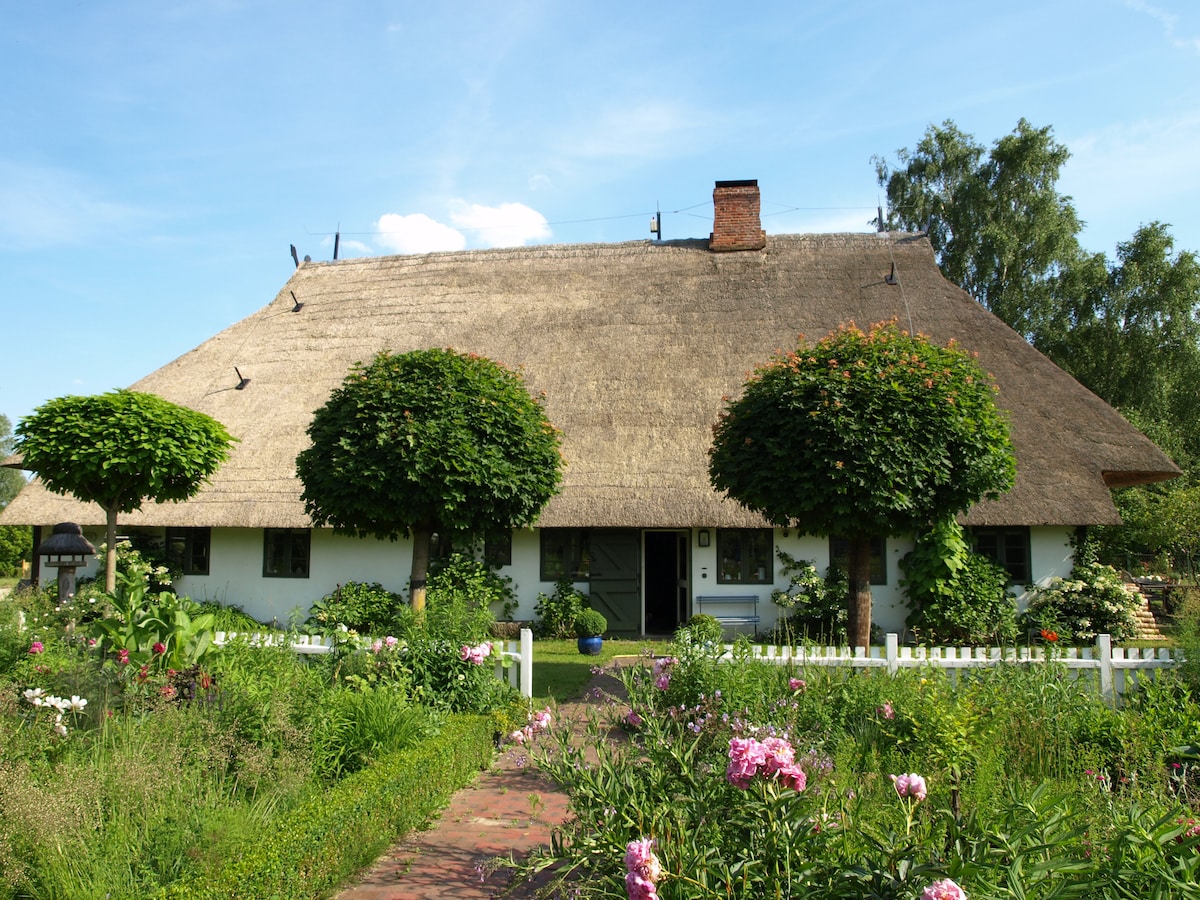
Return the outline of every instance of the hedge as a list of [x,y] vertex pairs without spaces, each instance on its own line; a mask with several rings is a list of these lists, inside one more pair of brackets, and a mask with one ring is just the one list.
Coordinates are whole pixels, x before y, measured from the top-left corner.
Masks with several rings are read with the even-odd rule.
[[449,801],[450,796],[490,764],[494,751],[493,723],[487,716],[451,715],[439,735],[421,745],[394,754],[349,777],[285,814],[263,838],[245,847],[240,856],[225,863],[216,871],[193,872],[159,892],[158,900],[300,900],[323,897],[378,857],[397,837],[422,826]]

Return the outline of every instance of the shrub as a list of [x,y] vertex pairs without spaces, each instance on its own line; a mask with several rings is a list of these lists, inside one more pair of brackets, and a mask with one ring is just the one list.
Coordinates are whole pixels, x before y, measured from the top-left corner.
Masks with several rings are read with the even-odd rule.
[[724,630],[719,620],[710,615],[698,614],[693,616],[688,620],[687,624],[676,632],[675,639],[676,643],[720,644],[724,635]]
[[964,537],[962,529],[952,518],[936,524],[917,538],[914,548],[900,560],[900,566],[907,576],[900,584],[906,591],[912,612],[906,623],[927,642],[948,641],[967,643],[1012,643],[1018,634],[1015,602],[1007,594],[1008,573],[1003,568],[970,549]]
[[537,618],[534,630],[538,637],[564,639],[573,637],[575,619],[586,606],[587,598],[585,594],[577,589],[569,578],[565,576],[559,579],[552,595],[539,593],[535,611]]
[[506,599],[512,595],[510,579],[503,578],[489,568],[484,562],[466,554],[455,552],[432,567],[427,589],[426,606],[423,626],[426,637],[461,644],[474,644],[486,638],[490,632],[490,625],[495,619],[492,609],[494,604],[504,605]]
[[575,632],[577,637],[589,637],[602,636],[608,629],[608,621],[599,611],[589,608],[584,608],[575,616]]
[[1110,566],[1088,561],[1076,563],[1069,580],[1055,577],[1047,585],[1033,587],[1022,621],[1025,628],[1032,633],[1041,630],[1052,630],[1077,642],[1090,642],[1100,633],[1109,633],[1115,641],[1129,640],[1137,634],[1135,612],[1141,604],[1141,594],[1126,587],[1120,574]]
[[387,590],[377,583],[346,582],[312,605],[306,624],[322,632],[329,632],[345,628],[364,635],[385,633],[391,629],[397,608],[406,605],[403,596]]
[[312,752],[314,775],[323,781],[332,782],[364,768],[369,764],[387,755],[414,745],[435,731],[434,721],[425,710],[406,701],[400,693],[383,688],[356,690],[342,688],[333,690],[323,699],[318,720],[313,727]]
[[830,567],[823,578],[812,562],[796,559],[781,549],[776,554],[781,563],[781,571],[790,578],[787,589],[772,591],[771,601],[788,612],[786,627],[792,634],[784,636],[789,642],[791,637],[827,640],[833,642],[845,641],[849,587],[847,574],[836,567]]

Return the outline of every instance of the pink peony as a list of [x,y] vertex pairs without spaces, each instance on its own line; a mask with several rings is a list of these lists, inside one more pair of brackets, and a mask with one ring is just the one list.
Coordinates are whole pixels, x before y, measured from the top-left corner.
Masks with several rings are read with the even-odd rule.
[[921,896],[921,900],[967,900],[967,893],[951,879],[944,879],[935,882],[925,888]]
[[654,841],[649,837],[632,841],[628,844],[624,860],[627,870],[631,872],[636,872],[652,882],[657,881],[661,876],[661,865],[653,850]]
[[803,692],[807,687],[806,682],[802,679],[793,677],[789,679],[788,686],[790,691],[796,692],[798,691]]
[[395,647],[398,643],[398,639],[396,637],[388,635],[384,640],[384,644],[387,648],[391,648]]
[[927,795],[927,786],[924,778],[916,773],[897,775],[890,775],[898,796],[902,798],[911,797],[918,801],[923,801]]
[[44,646],[42,642],[38,641],[33,641],[28,651],[29,655],[37,655],[44,652]]
[[156,655],[163,655],[166,651],[166,647],[164,643],[160,642],[155,642],[152,646],[152,652]]
[[882,706],[877,708],[876,713],[885,719],[890,720],[895,719],[895,713],[892,705],[889,700]]
[[383,648],[383,644],[382,640],[377,639],[371,644],[370,648],[371,652],[378,654]]

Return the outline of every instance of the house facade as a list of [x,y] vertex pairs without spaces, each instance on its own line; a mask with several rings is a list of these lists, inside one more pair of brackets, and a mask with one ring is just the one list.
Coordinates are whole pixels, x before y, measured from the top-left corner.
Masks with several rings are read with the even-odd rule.
[[[698,611],[772,624],[771,590],[787,585],[776,551],[813,561],[822,572],[839,553],[838,541],[806,534],[803,521],[776,529],[710,488],[706,452],[725,396],[736,394],[751,370],[803,334],[814,340],[846,322],[897,321],[941,344],[953,338],[977,356],[999,385],[998,403],[1009,415],[1017,457],[1017,482],[1007,496],[975,506],[962,517],[981,549],[1009,568],[1016,586],[1070,572],[1070,538],[1078,526],[1119,522],[1109,489],[1173,477],[1179,470],[1155,445],[940,274],[925,236],[900,233],[768,236],[761,230],[756,182],[719,182],[714,191],[714,226],[709,239],[538,247],[302,263],[268,305],[131,386],[213,415],[239,439],[230,459],[196,498],[182,504],[152,505],[121,519],[121,527],[161,541],[185,574],[179,588],[190,596],[238,605],[260,620],[284,623],[345,581],[377,582],[394,591],[407,590],[411,544],[350,538],[310,527],[294,468],[310,419],[352,367],[375,354],[438,346],[479,353],[521,370],[531,391],[545,393],[547,415],[562,432],[566,464],[562,488],[534,525],[491,540],[487,552],[513,580],[520,602],[516,618],[532,619],[537,598],[565,574],[590,594],[617,633],[666,634]],[[0,516],[0,523],[38,525],[46,536],[57,521],[77,521],[93,542],[104,539],[100,508],[48,493],[35,479]],[[873,591],[875,624],[899,631],[907,614],[897,565],[912,541],[890,537],[877,542]]]

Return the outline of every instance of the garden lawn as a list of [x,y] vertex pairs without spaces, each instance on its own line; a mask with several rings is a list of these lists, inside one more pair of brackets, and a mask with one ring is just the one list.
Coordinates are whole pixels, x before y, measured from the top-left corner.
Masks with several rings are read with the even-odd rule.
[[601,654],[593,656],[580,654],[575,640],[537,639],[533,645],[533,690],[535,706],[548,700],[560,702],[579,697],[592,677],[594,667],[607,667],[616,656],[641,656],[647,651],[663,653],[668,645],[664,642],[604,639]]

